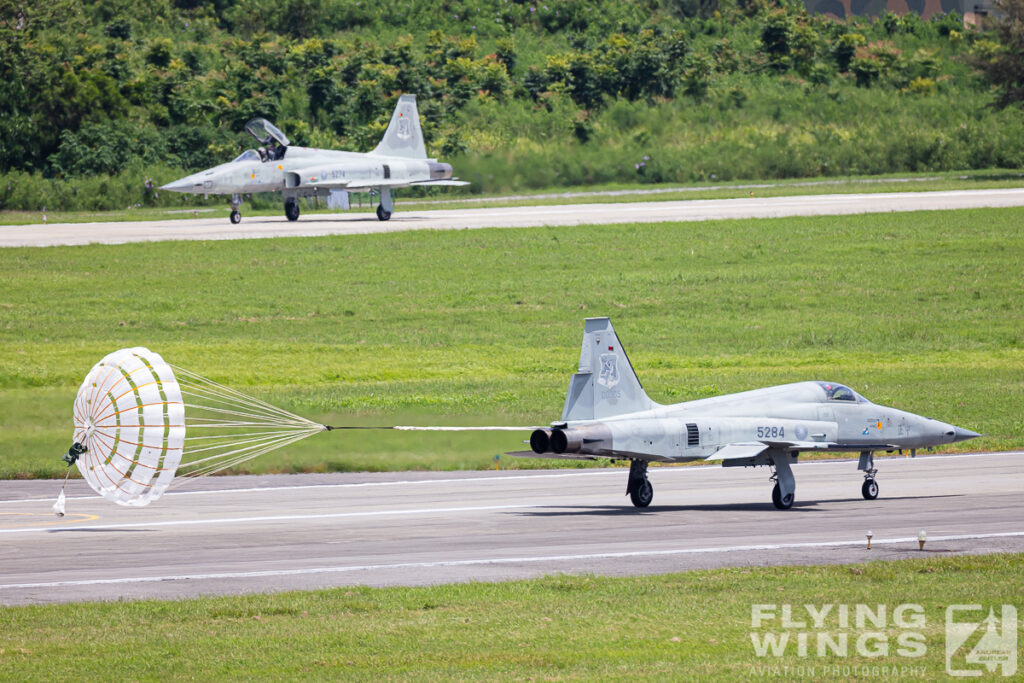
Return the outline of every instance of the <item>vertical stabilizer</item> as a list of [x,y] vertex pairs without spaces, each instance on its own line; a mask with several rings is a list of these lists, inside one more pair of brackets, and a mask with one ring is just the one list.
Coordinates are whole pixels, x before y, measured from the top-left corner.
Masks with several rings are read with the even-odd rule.
[[392,116],[388,127],[381,141],[371,154],[415,159],[427,159],[426,151],[419,119],[415,95],[401,95]]
[[578,371],[571,379],[562,416],[564,421],[598,419],[651,409],[657,406],[645,393],[608,318],[586,318]]

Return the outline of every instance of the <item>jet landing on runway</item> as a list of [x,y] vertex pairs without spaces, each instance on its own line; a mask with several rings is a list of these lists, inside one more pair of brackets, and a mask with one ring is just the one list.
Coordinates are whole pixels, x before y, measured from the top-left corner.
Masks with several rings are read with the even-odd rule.
[[779,510],[793,507],[796,483],[791,468],[802,451],[860,452],[858,470],[865,472],[861,495],[871,501],[879,495],[873,452],[937,446],[979,437],[978,433],[904,411],[871,403],[848,387],[831,382],[811,381],[778,386],[664,406],[647,397],[608,318],[586,319],[578,372],[572,375],[560,423],[533,432],[530,439],[531,451],[518,456],[592,460],[600,458],[631,460],[627,490],[635,507],[647,507],[653,499],[653,488],[646,475],[649,462],[720,461],[724,467],[769,466],[773,471],[772,501]]
[[328,197],[332,191],[367,192],[380,196],[376,213],[380,221],[390,220],[393,210],[392,190],[417,185],[466,185],[470,184],[452,177],[452,166],[427,157],[414,95],[401,95],[382,140],[372,152],[362,153],[318,149],[293,146],[281,131],[264,119],[253,119],[244,128],[261,144],[257,150],[248,150],[232,161],[164,185],[161,189],[183,193],[232,196],[230,222],[237,224],[241,219],[240,207],[243,193],[280,192],[284,199],[285,214],[289,221],[296,221],[300,214],[298,197]]

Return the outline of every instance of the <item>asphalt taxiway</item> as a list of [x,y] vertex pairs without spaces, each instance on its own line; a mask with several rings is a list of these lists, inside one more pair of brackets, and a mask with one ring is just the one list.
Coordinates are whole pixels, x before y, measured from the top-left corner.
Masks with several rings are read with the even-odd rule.
[[[812,462],[796,466],[797,504],[789,511],[773,508],[766,468],[656,467],[650,471],[656,494],[651,508],[636,510],[625,496],[626,471],[622,468],[542,471],[296,475],[209,478],[192,482],[145,508],[122,508],[95,496],[77,479],[69,484],[66,516],[58,520],[49,509],[61,485],[58,481],[0,481],[0,605],[92,600],[163,598],[305,589],[357,584],[381,586],[523,578],[559,572],[634,575],[726,566],[829,563],[1024,550],[1024,451],[1016,453],[877,458],[881,496],[875,501],[863,500],[855,460]],[[923,529],[929,536],[924,550],[918,550],[917,533]],[[866,548],[867,531],[873,532],[872,550]]]
[[786,197],[557,205],[411,211],[403,213],[400,204],[389,222],[378,221],[370,209],[363,213],[305,215],[293,223],[280,216],[245,217],[239,225],[230,224],[226,212],[201,218],[130,222],[54,223],[0,227],[0,247],[38,247],[98,243],[107,244],[175,240],[213,240],[379,233],[415,230],[438,230],[643,223],[829,215],[1024,206],[1024,188],[925,192],[790,196]]

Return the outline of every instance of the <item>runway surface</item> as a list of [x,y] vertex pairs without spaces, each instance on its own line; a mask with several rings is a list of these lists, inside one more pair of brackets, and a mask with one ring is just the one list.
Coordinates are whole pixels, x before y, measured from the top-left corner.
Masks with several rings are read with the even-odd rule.
[[993,207],[1024,207],[1024,188],[957,191],[795,196],[787,197],[541,206],[410,211],[403,213],[399,205],[391,221],[379,222],[368,208],[365,214],[322,214],[303,216],[296,222],[289,222],[283,217],[247,217],[238,225],[229,224],[226,210],[217,216],[194,219],[129,222],[43,224],[0,227],[0,247],[75,245],[94,243],[112,244],[173,240],[212,240],[378,233],[426,229],[436,230],[584,225],[588,224],[639,223],[895,212]]
[[[60,481],[0,481],[0,604],[152,598],[276,591],[359,584],[382,586],[522,578],[560,572],[635,575],[725,566],[826,563],[1024,550],[1024,453],[877,459],[881,497],[874,501],[862,500],[856,461],[802,463],[796,467],[797,503],[790,511],[773,508],[766,468],[656,467],[650,471],[656,495],[650,509],[635,510],[624,495],[627,473],[624,469],[493,472],[356,474],[208,478],[191,484],[199,489],[170,493],[148,508],[122,508],[90,494],[80,480],[71,481],[66,517],[58,519],[50,512]],[[924,552],[918,550],[917,534],[923,528],[929,536]],[[873,550],[866,550],[866,531],[873,531]]]

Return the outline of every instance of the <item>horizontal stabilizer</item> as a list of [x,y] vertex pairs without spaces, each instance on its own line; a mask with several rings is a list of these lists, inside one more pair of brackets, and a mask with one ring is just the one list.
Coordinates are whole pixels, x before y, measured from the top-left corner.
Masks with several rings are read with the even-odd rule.
[[562,460],[597,460],[596,456],[577,454],[556,454],[552,453],[538,454],[531,450],[529,451],[524,451],[508,452],[504,455],[527,458],[553,459]]
[[407,431],[521,431],[532,431],[538,429],[542,427],[530,426],[523,427],[517,426],[421,426],[400,425],[392,427],[394,430]]

